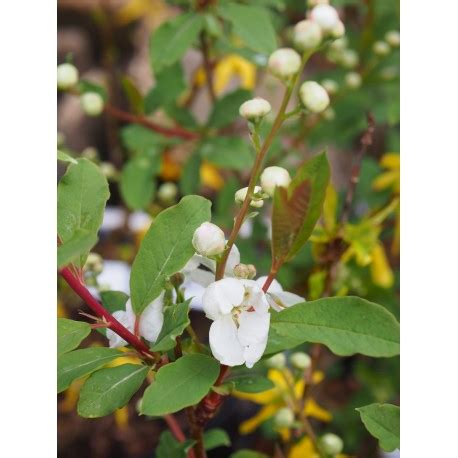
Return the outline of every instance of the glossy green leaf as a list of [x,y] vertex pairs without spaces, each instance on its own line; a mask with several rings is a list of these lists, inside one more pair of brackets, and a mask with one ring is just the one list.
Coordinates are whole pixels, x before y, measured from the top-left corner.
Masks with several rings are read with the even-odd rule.
[[101,291],[100,293],[102,304],[110,313],[121,310],[125,310],[125,306],[129,296],[125,293],[121,291],[113,291]]
[[219,363],[214,359],[208,356],[200,354],[190,354],[180,358],[175,362],[166,365],[160,368],[156,375],[156,379],[151,384],[145,391],[141,407],[141,413],[146,415],[157,416],[175,412],[189,406],[197,404],[209,391],[219,375]]
[[77,164],[77,160],[75,159],[65,152],[59,149],[57,149],[57,159],[64,162],[68,162],[73,164]]
[[173,436],[170,431],[165,431],[160,435],[159,443],[155,451],[156,458],[187,458],[187,451],[194,445],[195,441],[190,440],[186,440],[182,442],[177,441]]
[[230,124],[238,118],[240,105],[251,98],[251,91],[243,89],[236,89],[236,90],[228,94],[217,100],[213,107],[211,114],[207,123],[209,127],[217,128],[221,128]]
[[57,368],[57,377],[58,393],[64,391],[75,380],[89,374],[94,371],[102,367],[109,362],[125,354],[115,349],[100,347],[90,347],[92,348],[81,349],[66,353],[58,357]]
[[[79,230],[86,230],[96,235],[103,219],[103,215],[106,203],[110,194],[107,181],[100,170],[98,166],[86,159],[79,159],[77,164],[71,164],[62,178],[59,183],[57,193],[57,230],[60,241],[64,244],[72,239]],[[82,255],[76,265],[80,267],[85,263],[85,255]]]
[[400,407],[390,404],[373,404],[355,409],[361,414],[361,419],[368,431],[379,440],[381,446],[385,451],[390,452],[400,448]]
[[71,238],[57,248],[57,259],[58,269],[73,262],[79,263],[82,256],[90,251],[93,246],[97,243],[97,235],[92,231],[84,229],[77,229],[73,234]]
[[157,29],[153,32],[150,42],[150,55],[153,68],[155,72],[161,72],[163,68],[175,63],[180,59],[197,38],[204,25],[204,20],[201,15],[193,13],[186,13],[178,16],[171,20],[164,23]]
[[58,356],[68,352],[78,347],[83,340],[89,335],[91,328],[89,324],[85,322],[72,320],[64,318],[57,318],[57,352]]
[[265,391],[274,388],[273,382],[267,378],[259,375],[254,375],[244,374],[227,378],[227,382],[232,382],[234,385],[234,389],[241,392],[252,393],[256,393]]
[[192,256],[195,251],[192,245],[192,239],[194,232],[200,224],[210,220],[211,215],[210,210],[211,202],[203,197],[190,195],[183,198],[178,204],[163,211],[157,216],[151,225],[142,242],[138,253],[133,263],[130,282],[132,306],[136,314],[140,314],[161,292],[164,286],[164,282],[167,277],[181,270]]
[[165,138],[159,134],[145,127],[135,124],[131,124],[121,129],[121,138],[124,145],[130,152],[151,157],[156,156],[167,142]]
[[201,159],[199,155],[193,153],[184,166],[180,180],[180,187],[182,194],[190,194],[195,193],[199,189],[200,181],[200,175]]
[[222,429],[218,428],[214,428],[209,430],[204,433],[203,442],[204,440],[204,448],[207,450],[211,450],[218,447],[223,446],[230,446],[231,442],[228,434]]
[[179,304],[173,304],[164,308],[164,322],[158,338],[152,348],[153,351],[166,351],[172,349],[176,344],[176,337],[180,336],[190,323],[188,315],[189,311],[189,304],[190,300],[187,301]]
[[81,79],[78,83],[78,89],[81,94],[83,93],[90,92],[94,92],[100,95],[105,102],[108,100],[108,94],[106,89],[101,85],[87,80]]
[[277,47],[276,35],[268,13],[264,8],[256,6],[242,5],[233,2],[221,5],[218,9],[219,13],[226,19],[232,23],[234,31],[242,40],[246,46],[259,53],[268,54],[272,53]]
[[251,168],[254,161],[254,157],[251,149],[245,140],[239,137],[220,137],[222,136],[208,139],[200,146],[199,151],[202,158],[219,167],[234,170],[245,171]]
[[156,182],[154,174],[158,172],[159,161],[151,159],[145,156],[139,156],[128,161],[122,170],[120,184],[120,189],[121,195],[128,208],[132,210],[140,210],[145,209],[152,203],[156,188]]
[[127,97],[132,112],[138,115],[144,114],[143,97],[140,91],[133,81],[129,76],[125,75],[121,81],[123,89]]
[[148,366],[131,364],[124,364],[116,367],[102,369],[93,373],[86,381],[81,389],[78,405],[78,414],[83,417],[88,418],[96,418],[108,415],[120,408],[126,405],[135,393],[140,387],[147,375],[149,368]]
[[383,307],[379,305],[357,297],[334,297],[319,299],[315,301],[299,303],[280,312],[272,312],[268,343],[266,353],[276,353],[283,350],[293,348],[305,342],[311,342],[324,344],[337,355],[346,356],[358,353],[374,357],[390,357],[399,354],[400,341],[399,330],[399,325],[394,316]]

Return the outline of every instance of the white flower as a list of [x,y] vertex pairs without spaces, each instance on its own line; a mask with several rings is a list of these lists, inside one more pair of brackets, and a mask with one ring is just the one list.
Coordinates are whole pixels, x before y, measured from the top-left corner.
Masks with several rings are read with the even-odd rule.
[[322,30],[318,24],[310,20],[302,20],[296,24],[294,28],[293,39],[295,45],[299,50],[303,51],[317,47],[321,43],[322,37]]
[[285,169],[281,167],[276,166],[272,166],[264,169],[261,175],[260,179],[262,188],[269,196],[273,196],[276,187],[279,186],[287,188],[291,182],[291,178],[289,172]]
[[166,182],[162,184],[161,185],[158,190],[158,196],[162,201],[167,202],[174,201],[174,200],[178,194],[178,190],[177,185],[173,182]]
[[[139,317],[139,326],[138,328],[140,336],[144,337],[148,341],[154,343],[159,335],[163,325],[163,299],[164,293],[161,293],[161,295],[148,305]],[[126,311],[117,311],[113,313],[113,317],[134,334],[136,317],[132,309],[131,300],[129,299],[126,304]],[[108,328],[105,336],[109,339],[109,344],[110,348],[113,348],[125,346],[127,342],[110,329]]]
[[315,22],[320,26],[324,33],[330,33],[337,27],[340,20],[337,12],[335,8],[329,5],[325,4],[320,4],[313,8],[310,15],[311,19]]
[[399,47],[400,45],[400,35],[399,31],[391,30],[393,31],[388,31],[385,35],[385,39],[388,44],[392,47]]
[[357,66],[359,62],[359,57],[357,52],[353,50],[349,49],[344,49],[339,59],[340,63],[346,68],[353,68]]
[[356,89],[360,87],[362,83],[362,80],[361,75],[355,72],[350,72],[345,75],[345,82],[348,87],[352,89]]
[[301,58],[299,54],[293,49],[289,48],[280,48],[272,53],[269,58],[268,63],[268,68],[272,74],[280,79],[285,80],[290,78],[296,74],[299,70],[301,65]]
[[[236,203],[241,204],[243,203],[246,197],[248,191],[248,187],[244,187],[244,188],[239,189],[235,194],[234,198]],[[260,208],[264,205],[264,201],[262,199],[258,198],[252,198],[250,205],[256,208]],[[255,186],[253,193],[254,194],[258,194],[262,192],[262,188],[259,186]]]
[[[300,296],[290,292],[284,291],[282,287],[278,281],[274,279],[268,289],[266,295],[267,300],[269,304],[275,311],[279,312],[286,308],[294,305],[298,303],[305,302],[304,298]],[[268,276],[262,276],[257,279],[256,282],[259,287],[262,288]]]
[[320,437],[319,442],[325,453],[334,456],[342,452],[343,448],[343,443],[342,439],[338,436],[331,433],[327,433]]
[[339,85],[338,84],[335,80],[331,79],[326,79],[322,81],[321,84],[324,88],[328,94],[333,95],[337,93],[339,89]]
[[325,89],[321,85],[316,82],[312,81],[304,82],[300,88],[300,97],[302,102],[306,108],[315,113],[319,113],[325,110],[328,106],[330,102],[329,96]]
[[63,90],[68,89],[75,85],[78,81],[78,72],[77,68],[73,65],[69,63],[65,63],[57,66],[57,84],[58,88]]
[[241,105],[239,109],[239,113],[242,117],[246,119],[254,122],[258,121],[263,117],[267,115],[271,110],[271,106],[269,102],[262,98],[258,97],[253,99],[246,101]]
[[88,116],[97,116],[101,114],[103,110],[104,106],[104,102],[102,97],[98,93],[94,92],[87,92],[80,96],[81,105],[84,111]]
[[267,342],[270,320],[269,306],[264,293],[255,281],[226,278],[210,284],[203,295],[203,307],[207,317],[213,321],[209,335],[210,346],[213,356],[223,364],[230,366],[237,366],[245,363],[248,368],[252,367],[263,355]]
[[373,45],[373,51],[376,55],[381,56],[385,56],[389,54],[391,50],[389,44],[384,41],[376,41]]
[[203,222],[195,231],[192,239],[192,243],[197,253],[204,256],[214,256],[220,254],[224,251],[226,243],[224,233],[217,225],[207,222]]

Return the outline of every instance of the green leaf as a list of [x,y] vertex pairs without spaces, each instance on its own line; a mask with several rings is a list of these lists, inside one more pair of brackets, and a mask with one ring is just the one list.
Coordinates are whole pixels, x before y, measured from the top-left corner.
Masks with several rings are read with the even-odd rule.
[[188,301],[179,304],[175,304],[165,307],[164,312],[164,320],[162,328],[158,337],[152,349],[154,351],[167,351],[173,348],[176,344],[176,337],[181,335],[186,327],[191,323],[188,316],[190,299]]
[[78,405],[78,414],[83,417],[88,418],[96,418],[108,415],[117,409],[125,406],[140,387],[144,380],[149,370],[149,366],[130,364],[124,364],[113,368],[107,368],[99,370],[91,375],[86,381],[81,389]]
[[193,153],[189,158],[184,166],[182,174],[180,180],[180,187],[182,194],[191,194],[197,191],[199,187],[200,183],[200,175],[201,159],[198,154]]
[[156,375],[156,379],[145,391],[141,407],[141,413],[146,415],[159,416],[175,412],[189,406],[197,404],[209,391],[211,387],[215,382],[219,373],[219,365],[216,360],[208,356],[200,354],[190,354],[179,358],[176,362],[170,363],[160,368]]
[[207,450],[211,450],[218,447],[223,446],[230,446],[231,442],[229,437],[227,433],[223,430],[218,428],[214,428],[209,430],[204,433],[203,442],[204,440],[204,448]]
[[63,318],[58,318],[57,323],[57,352],[58,356],[68,352],[78,347],[83,340],[90,334],[91,328],[89,324],[85,322],[72,320]]
[[251,168],[253,164],[254,158],[252,151],[247,143],[241,137],[220,137],[222,136],[208,139],[199,147],[200,156],[216,166],[228,169],[243,171]]
[[217,128],[221,128],[230,124],[239,117],[239,108],[242,103],[251,98],[251,91],[243,89],[236,89],[236,90],[224,96],[215,103],[207,124],[210,127]]
[[145,156],[140,156],[129,160],[123,168],[121,173],[120,188],[121,195],[128,208],[132,210],[139,210],[146,209],[151,203],[155,194],[156,182],[153,174],[157,173],[159,161],[151,159]]
[[131,111],[138,115],[144,114],[143,97],[140,91],[129,76],[125,75],[121,80],[122,86],[126,95],[130,105]]
[[192,256],[195,251],[192,245],[192,238],[195,231],[203,222],[210,220],[211,214],[210,210],[211,202],[203,197],[190,195],[183,198],[178,204],[163,211],[157,216],[151,225],[142,242],[138,253],[133,263],[130,282],[132,306],[135,313],[140,314],[162,291],[165,279],[169,276],[181,270]]
[[361,414],[361,419],[368,431],[379,440],[381,446],[385,451],[390,452],[400,448],[400,407],[390,404],[373,404],[355,409]]
[[268,458],[268,456],[262,453],[246,449],[242,449],[230,455],[230,458]]
[[158,154],[163,147],[167,144],[167,140],[159,134],[154,132],[147,128],[136,124],[131,124],[121,129],[121,138],[124,145],[129,151],[141,155],[145,155],[149,157],[152,157]]
[[197,38],[204,24],[204,20],[202,16],[194,13],[186,13],[178,16],[172,20],[164,23],[155,31],[151,37],[150,44],[150,55],[153,68],[155,72],[161,72],[163,68],[175,63],[180,59]]
[[108,95],[106,90],[102,85],[88,81],[89,80],[80,80],[78,83],[78,89],[81,94],[88,92],[94,92],[100,95],[105,102],[108,100]]
[[290,307],[278,313],[272,313],[269,337],[266,353],[273,353],[292,348],[305,342],[321,343],[327,346],[337,355],[346,356],[358,353],[374,357],[390,357],[399,354],[399,325],[394,316],[383,307],[379,305],[357,297],[334,297],[319,299],[315,301],[300,303]]
[[195,441],[189,440],[182,442],[177,441],[173,436],[170,431],[164,431],[160,437],[159,443],[155,451],[156,458],[187,458],[187,451],[194,445]]
[[273,201],[272,224],[272,251],[274,259],[280,262],[291,260],[305,244],[310,236],[320,216],[325,197],[330,174],[329,166],[325,152],[314,157],[300,168],[287,189],[280,187],[276,188]]
[[92,347],[90,348],[82,349],[63,354],[58,358],[57,367],[57,377],[58,393],[64,391],[75,380],[89,374],[94,371],[102,367],[109,362],[125,354],[115,349]]
[[121,310],[125,310],[125,306],[127,301],[129,297],[126,293],[119,291],[101,291],[100,293],[102,304],[110,313]]
[[77,229],[71,238],[57,248],[57,259],[58,269],[72,262],[79,262],[80,257],[86,253],[88,253],[93,246],[97,243],[97,236],[94,232],[84,229]]
[[77,164],[77,160],[70,156],[70,155],[59,149],[57,149],[57,159],[61,161],[68,162],[73,164]]
[[265,8],[254,6],[242,5],[234,3],[228,3],[219,7],[218,11],[224,18],[232,23],[235,32],[244,42],[246,46],[259,53],[268,54],[272,53],[277,47],[276,35],[268,13]]
[[[78,159],[77,164],[71,164],[62,178],[59,183],[57,193],[57,229],[60,240],[64,244],[72,239],[78,231],[82,229],[90,232],[96,235],[103,219],[103,215],[106,203],[110,194],[109,193],[108,183],[98,167],[93,163],[86,159]],[[77,267],[83,267],[85,260],[85,255],[80,257]]]
[[265,391],[273,388],[274,386],[273,382],[267,378],[259,375],[247,375],[243,374],[245,375],[240,375],[231,377],[227,379],[227,382],[234,382],[234,389],[241,392],[252,393],[256,393]]

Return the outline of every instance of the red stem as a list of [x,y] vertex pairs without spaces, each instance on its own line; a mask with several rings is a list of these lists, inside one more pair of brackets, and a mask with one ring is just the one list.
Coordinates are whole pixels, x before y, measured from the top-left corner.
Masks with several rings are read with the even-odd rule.
[[105,105],[105,111],[109,114],[123,121],[142,125],[167,137],[176,137],[188,140],[193,140],[199,138],[198,134],[184,129],[178,126],[173,128],[162,126],[152,121],[146,117],[125,112],[109,104]]
[[156,359],[155,354],[151,352],[146,344],[139,338],[133,334],[119,322],[96,300],[78,277],[71,271],[69,267],[64,267],[60,272],[60,274],[74,291],[91,309],[97,316],[104,319],[108,327],[131,345],[142,355],[150,359]]

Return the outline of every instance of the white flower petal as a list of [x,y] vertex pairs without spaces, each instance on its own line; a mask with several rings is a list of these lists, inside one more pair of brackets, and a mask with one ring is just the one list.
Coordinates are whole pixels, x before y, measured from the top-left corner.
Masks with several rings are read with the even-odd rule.
[[200,258],[201,260],[202,256],[196,254],[191,257],[191,258],[184,267],[181,272],[185,275],[186,275],[197,269],[200,263]]
[[199,284],[189,279],[188,278],[182,286],[186,293],[186,298],[191,298],[190,307],[197,310],[203,310],[202,301],[202,297],[205,291],[205,288]]
[[225,275],[228,276],[232,277],[234,276],[233,271],[234,267],[238,264],[240,264],[240,253],[235,243],[232,247],[228,257],[225,269]]
[[[268,292],[274,293],[283,291],[283,289],[279,282],[275,279],[274,279],[268,289]],[[261,289],[268,277],[266,276],[260,276],[256,281],[256,282]]]
[[[130,331],[133,332],[134,326],[134,320],[132,319],[133,315],[125,311],[117,311],[112,314],[114,318]],[[119,336],[115,332],[108,328],[106,332],[106,336],[108,339],[110,348],[116,348],[126,346],[127,342]]]
[[239,317],[238,339],[243,346],[245,346],[264,341],[267,337],[269,331],[270,317],[270,313],[242,312]]
[[139,331],[140,335],[150,342],[155,342],[162,328],[164,319],[163,314],[163,299],[164,293],[161,293],[161,295],[146,307],[142,313],[140,317]]
[[245,295],[243,303],[244,306],[250,306],[254,308],[257,312],[262,313],[266,313],[269,308],[269,304],[266,298],[266,296],[262,289],[256,281],[243,279],[240,280],[243,284],[249,295]]
[[256,362],[258,362],[262,356],[265,350],[267,343],[267,336],[263,341],[249,345],[244,348],[243,356],[245,360],[247,368],[252,368]]
[[229,314],[235,306],[241,305],[244,295],[244,288],[242,284],[239,280],[232,278],[224,278],[226,279],[219,280],[209,285],[206,290],[203,297],[203,304],[204,310],[208,318],[213,319],[217,319],[222,314]]
[[209,336],[210,346],[214,357],[223,364],[230,366],[234,366],[242,364],[246,361],[243,356],[243,349],[237,338],[237,329],[231,315],[225,315],[213,322],[210,328]]
[[288,292],[284,291],[273,293],[269,291],[267,295],[267,299],[271,307],[275,310],[279,312],[285,308],[289,307],[298,303],[306,301],[303,297],[302,297],[293,293]]
[[187,276],[189,279],[205,288],[213,282],[215,277],[214,273],[198,268],[193,271]]

